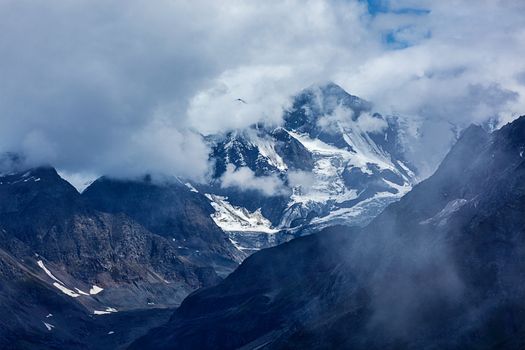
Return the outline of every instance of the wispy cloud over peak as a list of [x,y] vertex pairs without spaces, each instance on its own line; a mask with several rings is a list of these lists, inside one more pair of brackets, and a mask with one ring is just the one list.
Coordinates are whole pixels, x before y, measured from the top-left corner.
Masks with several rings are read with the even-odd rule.
[[22,153],[33,163],[52,163],[68,172],[117,173],[144,171],[176,172],[183,176],[200,177],[207,167],[206,147],[196,135],[247,126],[262,121],[278,123],[292,96],[306,87],[323,81],[334,81],[351,93],[373,102],[379,111],[427,120],[431,124],[441,120],[463,124],[495,117],[507,122],[525,110],[525,86],[520,78],[525,66],[519,58],[525,56],[525,27],[521,18],[525,10],[520,2],[494,1],[469,2],[417,1],[321,1],[217,2],[201,1],[185,2],[132,0],[127,2],[90,1],[41,3],[8,0],[0,3],[0,74],[2,78],[0,89],[0,150]]

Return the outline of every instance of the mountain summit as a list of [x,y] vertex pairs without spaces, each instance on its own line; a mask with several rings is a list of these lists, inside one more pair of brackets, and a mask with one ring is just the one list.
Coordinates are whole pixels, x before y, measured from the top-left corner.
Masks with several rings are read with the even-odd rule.
[[250,251],[269,246],[322,227],[341,223],[360,226],[365,225],[385,207],[408,192],[417,179],[417,171],[406,159],[402,137],[405,127],[399,118],[383,116],[372,111],[372,104],[360,98],[349,94],[336,84],[330,83],[325,85],[311,87],[299,93],[293,100],[291,108],[284,113],[282,126],[274,127],[259,124],[243,130],[235,130],[219,135],[209,135],[207,139],[212,150],[210,158],[214,163],[213,177],[208,186],[194,186],[207,195],[216,210],[214,221],[226,231],[241,250]]

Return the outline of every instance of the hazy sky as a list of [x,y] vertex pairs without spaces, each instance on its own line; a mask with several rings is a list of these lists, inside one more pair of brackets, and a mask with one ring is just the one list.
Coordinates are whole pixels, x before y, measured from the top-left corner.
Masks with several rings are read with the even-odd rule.
[[[31,164],[50,163],[68,173],[130,175],[151,171],[200,178],[207,170],[207,150],[197,133],[218,132],[229,128],[246,126],[258,120],[279,121],[291,95],[312,84],[333,81],[351,93],[372,101],[380,112],[401,114],[412,120],[424,120],[422,150],[430,158],[438,158],[450,142],[449,122],[460,126],[494,117],[505,123],[525,112],[525,1],[453,1],[355,1],[345,0],[323,1],[168,1],[126,0],[46,1],[2,0],[0,6],[0,150],[24,153]],[[248,104],[237,103],[236,98],[243,98]]]

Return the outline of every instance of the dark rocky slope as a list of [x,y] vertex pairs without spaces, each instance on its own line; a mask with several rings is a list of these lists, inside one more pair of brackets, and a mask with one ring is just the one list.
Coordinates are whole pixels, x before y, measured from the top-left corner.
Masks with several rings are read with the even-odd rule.
[[155,185],[148,182],[119,182],[102,179],[84,196],[59,176],[53,168],[43,167],[0,176],[0,313],[13,316],[6,317],[0,330],[0,348],[17,344],[14,348],[100,348],[100,339],[89,339],[98,330],[105,331],[106,320],[120,317],[114,313],[136,314],[138,309],[151,309],[142,316],[144,322],[131,325],[121,324],[127,335],[118,335],[120,346],[166,317],[166,313],[158,309],[176,307],[187,294],[200,287],[213,285],[220,281],[218,274],[225,274],[235,267],[238,252],[211,219],[209,204],[198,196],[194,199],[187,186]]
[[214,287],[202,289],[188,297],[166,325],[153,331],[133,344],[133,349],[254,349],[335,349],[524,349],[525,342],[525,116],[489,135],[476,126],[467,129],[433,176],[418,185],[398,202],[391,205],[365,229],[353,231],[337,228],[254,254],[223,282]]
[[219,274],[225,275],[232,271],[237,265],[236,261],[242,260],[243,256],[232,244],[224,233],[214,222],[210,216],[214,211],[206,197],[191,190],[175,178],[154,182],[148,177],[138,181],[109,179],[103,176],[92,184],[82,193],[82,198],[93,208],[102,212],[116,214],[124,214],[143,226],[151,232],[172,241],[174,246],[178,247],[178,254],[189,260],[200,264],[214,267]]

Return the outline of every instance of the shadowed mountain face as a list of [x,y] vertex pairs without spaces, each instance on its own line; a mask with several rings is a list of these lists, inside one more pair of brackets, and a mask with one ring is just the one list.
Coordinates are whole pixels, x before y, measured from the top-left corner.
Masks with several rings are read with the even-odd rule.
[[193,261],[200,262],[205,265],[214,266],[219,274],[228,274],[237,265],[234,261],[240,261],[243,256],[231,243],[225,234],[213,221],[210,216],[214,211],[206,197],[192,191],[186,186],[177,180],[161,183],[154,183],[147,178],[143,181],[114,180],[106,178],[101,178],[95,182],[82,193],[82,197],[90,206],[102,212],[126,215],[143,226],[151,232],[170,240],[178,247],[180,254]]
[[[32,269],[30,265],[17,259],[4,250],[0,248],[0,311],[2,315],[0,322],[0,347],[7,350],[34,349],[112,349],[123,347],[139,336],[143,335],[147,330],[168,320],[172,309],[153,309],[110,313],[103,315],[94,315],[81,304],[78,299],[62,293],[55,286],[50,286],[46,276],[42,276],[41,270]],[[2,240],[6,239],[5,235],[0,235]]]
[[120,181],[104,179],[97,180],[82,196],[52,168],[37,168],[0,177],[0,308],[3,315],[13,314],[13,318],[5,319],[0,330],[0,347],[6,347],[11,341],[24,339],[29,343],[13,346],[19,348],[35,346],[66,348],[85,348],[91,345],[86,343],[90,333],[86,329],[103,331],[106,321],[99,318],[109,317],[116,318],[115,313],[134,313],[136,309],[151,309],[151,313],[143,315],[145,323],[130,326],[129,337],[136,328],[151,326],[167,315],[154,309],[177,306],[189,293],[200,287],[216,284],[221,276],[236,268],[240,254],[210,218],[211,208],[205,199],[181,184],[156,184],[146,181]]
[[217,286],[200,290],[187,298],[168,323],[135,342],[132,348],[179,349],[335,349],[524,349],[525,342],[525,117],[522,117],[490,135],[478,127],[471,127],[465,131],[433,176],[419,184],[398,202],[392,204],[364,229],[333,228],[252,255],[232,274]]

